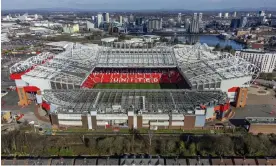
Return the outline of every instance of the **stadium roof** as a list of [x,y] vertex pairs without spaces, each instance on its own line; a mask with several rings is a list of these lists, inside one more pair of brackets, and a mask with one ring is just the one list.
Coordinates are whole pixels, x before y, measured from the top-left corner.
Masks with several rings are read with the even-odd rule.
[[205,44],[202,45],[198,43],[192,46],[187,46],[180,48],[175,48],[162,44],[158,44],[155,46],[142,43],[127,44],[125,43],[112,43],[108,46],[87,46],[79,44],[69,43],[66,47],[65,51],[55,56],[50,53],[43,53],[37,56],[29,58],[26,61],[17,63],[11,67],[10,72],[13,73],[23,72],[31,68],[34,68],[23,74],[26,76],[48,79],[54,82],[61,82],[64,84],[72,84],[80,86],[86,79],[95,67],[133,67],[137,68],[156,67],[158,68],[163,67],[174,67],[178,66],[189,82],[193,89],[204,89],[202,88],[197,88],[208,84],[207,88],[219,88],[222,80],[249,76],[250,77],[259,72],[259,68],[239,57],[226,53],[214,52]]
[[65,51],[55,56],[50,53],[42,53],[37,56],[32,57],[22,62],[17,63],[10,68],[10,73],[18,73],[23,72],[33,67],[35,67],[29,71],[24,74],[26,76],[46,79],[50,79],[52,81],[56,81],[71,84],[71,83],[75,84],[80,85],[86,77],[91,71],[95,65],[96,56],[98,52],[99,47],[90,47],[78,44],[72,44],[68,45]]
[[99,67],[176,67],[177,63],[176,64],[176,59],[173,52],[173,48],[171,47],[164,46],[160,45],[149,49],[149,45],[139,44],[135,43],[133,44],[119,43],[115,43],[115,47],[102,47],[102,48],[99,52],[98,60],[97,65]]
[[202,45],[198,43],[195,45],[177,49],[175,49],[175,55],[177,59],[179,67],[185,75],[189,80],[192,86],[196,86],[200,84],[211,83],[218,83],[222,81],[222,80],[242,77],[249,76],[253,76],[259,72],[259,68],[253,64],[237,56],[233,56],[232,54],[223,52],[224,53],[218,52],[214,52],[205,44]]
[[59,111],[64,112],[70,112],[81,113],[88,112],[93,109],[97,109],[99,113],[126,113],[129,109],[133,109],[135,111],[141,111],[144,113],[188,113],[192,113],[196,107],[200,106],[201,104],[206,105],[211,105],[224,104],[227,99],[227,94],[220,91],[206,91],[184,90],[143,90],[109,89],[76,89],[72,90],[45,90],[43,96],[46,101],[63,107]]

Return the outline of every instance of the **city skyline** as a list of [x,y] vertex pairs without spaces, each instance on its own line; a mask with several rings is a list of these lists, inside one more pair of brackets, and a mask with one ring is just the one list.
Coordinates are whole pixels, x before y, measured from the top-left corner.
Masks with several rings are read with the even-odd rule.
[[197,0],[193,1],[183,0],[169,0],[171,1],[163,0],[142,0],[138,1],[130,0],[118,0],[114,1],[106,0],[83,0],[79,1],[67,0],[61,0],[57,1],[53,0],[44,1],[28,0],[16,0],[10,1],[6,0],[2,0],[2,10],[20,9],[24,10],[25,9],[51,8],[65,8],[89,10],[103,10],[101,9],[110,10],[154,10],[165,9],[172,10],[176,9],[193,10],[217,10],[222,9],[220,10],[227,9],[244,9],[271,8],[272,6],[276,6],[276,0],[243,0],[242,2],[239,0]]

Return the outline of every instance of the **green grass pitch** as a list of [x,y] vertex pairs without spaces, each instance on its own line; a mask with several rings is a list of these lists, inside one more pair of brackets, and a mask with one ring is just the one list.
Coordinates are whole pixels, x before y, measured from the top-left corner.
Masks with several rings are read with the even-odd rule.
[[132,83],[128,84],[122,83],[106,83],[102,84],[97,84],[93,87],[99,89],[178,89],[177,85],[173,84],[144,84]]

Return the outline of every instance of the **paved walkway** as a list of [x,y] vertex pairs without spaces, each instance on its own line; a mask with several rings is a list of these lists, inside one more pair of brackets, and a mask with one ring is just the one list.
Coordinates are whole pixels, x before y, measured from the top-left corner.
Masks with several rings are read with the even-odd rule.
[[46,115],[46,113],[43,115],[42,111],[45,111],[41,109],[39,105],[36,105],[34,111],[34,115],[35,115],[37,119],[41,121],[50,123],[50,120],[48,115]]

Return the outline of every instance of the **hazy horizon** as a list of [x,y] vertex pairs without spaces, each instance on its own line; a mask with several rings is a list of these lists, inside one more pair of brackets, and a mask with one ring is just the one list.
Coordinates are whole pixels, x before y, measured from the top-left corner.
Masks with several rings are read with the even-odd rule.
[[66,8],[88,10],[98,10],[102,9],[109,10],[157,10],[164,9],[171,10],[175,9],[192,10],[212,10],[229,9],[233,8],[238,9],[247,8],[245,9],[255,8],[269,8],[276,7],[276,0],[192,0],[194,1],[186,0],[77,0],[44,0],[40,1],[34,0],[2,0],[2,10],[23,10],[32,9],[47,8]]

